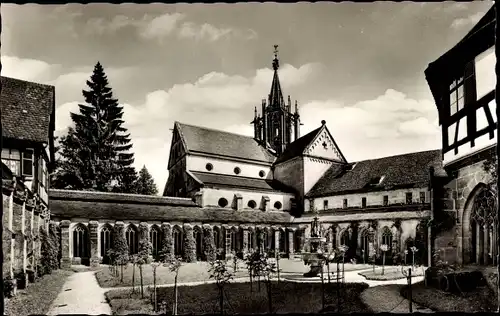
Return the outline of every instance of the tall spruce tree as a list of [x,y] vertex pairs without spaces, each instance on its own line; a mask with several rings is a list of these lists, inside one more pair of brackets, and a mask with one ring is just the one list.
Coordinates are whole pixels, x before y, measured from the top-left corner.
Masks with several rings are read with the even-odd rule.
[[134,161],[134,154],[129,152],[132,147],[130,136],[122,125],[123,107],[118,104],[118,100],[113,98],[112,90],[102,66],[99,62],[95,65],[93,73],[86,83],[90,90],[82,90],[86,104],[79,104],[79,113],[71,113],[71,117],[74,123],[74,128],[70,128],[67,135],[61,138],[60,144],[61,152],[61,159],[57,173],[54,180],[54,186],[58,188],[87,189],[102,191],[111,191],[127,193],[134,193],[134,184],[137,178],[135,169],[132,165]]
[[137,194],[148,195],[156,195],[158,192],[158,190],[153,178],[147,169],[145,165],[144,165],[142,169],[140,170],[138,179],[137,180],[135,187],[136,191]]

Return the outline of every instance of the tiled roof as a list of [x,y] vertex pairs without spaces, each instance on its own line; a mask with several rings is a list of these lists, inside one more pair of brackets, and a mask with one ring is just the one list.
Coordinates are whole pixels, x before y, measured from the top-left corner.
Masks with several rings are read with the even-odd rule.
[[299,138],[287,146],[285,150],[278,158],[275,162],[276,164],[287,161],[291,159],[301,155],[307,146],[313,141],[320,131],[322,127],[320,127]]
[[22,139],[37,142],[48,142],[51,136],[49,128],[52,111],[54,111],[54,87],[7,77],[1,77],[1,82],[2,88],[0,98],[0,102],[2,109],[2,129],[3,137],[17,139]]
[[190,171],[193,175],[205,185],[221,186],[235,188],[241,188],[261,190],[277,191],[289,193],[293,193],[292,189],[288,188],[276,181],[269,180],[265,179],[251,178],[238,176],[226,175],[204,172]]
[[[362,161],[352,164],[352,170],[348,170],[337,165],[332,166],[307,194],[308,197],[313,197],[346,193],[362,192],[410,187],[424,187],[428,185],[429,179],[429,167],[433,166],[439,174],[442,168],[442,156],[440,150],[432,150]],[[375,179],[382,179],[379,185],[370,185]]]
[[263,147],[259,145],[257,141],[250,137],[222,131],[196,126],[176,122],[177,125],[187,147],[187,151],[211,154],[221,156],[236,158],[272,163],[275,159],[273,155]]
[[196,206],[195,202],[188,198],[167,197],[132,194],[116,193],[111,193],[92,191],[62,190],[56,189],[49,190],[49,200],[71,200],[97,202],[115,202],[137,204],[165,205],[178,206]]
[[[53,189],[50,194],[51,199],[49,205],[53,217],[61,219],[82,218],[87,218],[91,220],[100,220],[104,219],[115,220],[165,221],[194,222],[216,222],[273,223],[286,223],[291,221],[292,217],[286,212],[251,210],[252,211],[240,210],[238,211],[226,208],[202,208],[195,206],[187,206],[163,203],[155,203],[156,200],[176,200],[171,198],[163,198],[153,199],[150,204],[146,199],[141,199],[135,195],[123,195],[99,193],[99,199],[90,199],[96,194],[93,192],[81,192],[81,194],[76,194],[73,190],[65,194],[59,190],[55,194]],[[104,198],[105,195],[117,197],[121,197],[122,201]],[[134,203],[134,200],[140,200],[140,203]],[[56,194],[58,198],[53,198]]]

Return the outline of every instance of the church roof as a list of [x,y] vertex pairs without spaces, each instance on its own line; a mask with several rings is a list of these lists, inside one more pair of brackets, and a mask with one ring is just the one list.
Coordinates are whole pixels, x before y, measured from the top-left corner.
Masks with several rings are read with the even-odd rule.
[[176,122],[175,124],[179,129],[180,134],[183,139],[187,152],[198,153],[205,153],[220,156],[272,163],[275,159],[273,155],[263,147],[252,137],[240,135],[223,131]]
[[309,144],[314,140],[319,133],[323,127],[320,127],[297,139],[293,142],[288,145],[285,150],[278,158],[275,162],[276,164],[287,161],[301,155]]
[[230,222],[253,223],[285,223],[290,222],[292,218],[287,212],[273,211],[264,212],[256,210],[236,210],[225,208],[202,208],[190,203],[188,199],[127,194],[121,194],[81,191],[50,190],[49,196],[50,200],[49,206],[53,217],[63,219],[80,218],[94,220],[129,220],[175,222],[217,222],[221,223]]
[[332,165],[323,176],[306,195],[308,197],[318,197],[323,196],[393,189],[415,187],[424,187],[428,186],[429,180],[429,169],[432,165],[439,174],[442,168],[442,157],[441,150],[432,150],[361,161],[352,164],[348,167],[336,164]]
[[2,87],[0,97],[0,103],[2,111],[2,136],[8,138],[38,142],[48,142],[52,136],[50,120],[55,110],[55,91],[53,86],[46,85],[22,80],[1,76],[1,83]]
[[212,185],[218,187],[222,186],[225,187],[238,188],[259,190],[274,191],[293,193],[294,191],[288,188],[276,181],[265,179],[252,178],[246,177],[227,175],[204,172],[190,171],[193,175],[205,185]]

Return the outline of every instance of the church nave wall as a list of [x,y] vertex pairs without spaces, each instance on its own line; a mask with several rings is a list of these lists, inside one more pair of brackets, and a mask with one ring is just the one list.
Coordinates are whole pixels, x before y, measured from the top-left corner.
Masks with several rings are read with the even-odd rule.
[[267,164],[252,163],[221,158],[211,158],[202,156],[188,155],[186,165],[186,170],[202,172],[208,172],[216,174],[222,174],[226,175],[246,177],[262,179],[272,179],[271,166]]

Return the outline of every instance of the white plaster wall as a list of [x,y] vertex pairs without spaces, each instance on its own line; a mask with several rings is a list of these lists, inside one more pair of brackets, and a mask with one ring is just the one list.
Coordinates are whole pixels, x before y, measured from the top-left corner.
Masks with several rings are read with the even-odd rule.
[[[323,130],[306,150],[306,154],[311,155],[317,157],[321,157],[333,160],[342,161],[341,156],[333,141],[329,135],[326,129]],[[322,145],[325,141],[328,147],[325,149],[323,145]]]
[[[223,159],[211,158],[200,156],[189,155],[186,160],[186,169],[191,171],[208,172],[219,174],[223,174],[227,175],[247,177],[263,179],[268,179],[272,179],[272,174],[270,171],[270,166],[234,161],[227,159]],[[213,169],[209,171],[206,168],[207,163],[211,163],[213,165]],[[239,167],[241,171],[240,174],[236,175],[234,172],[235,167]],[[264,177],[262,178],[258,175],[260,171],[264,171],[265,173]]]
[[308,157],[304,157],[304,189],[305,195],[309,191],[324,174],[331,166],[333,164],[331,161],[318,159]]
[[293,194],[281,193],[250,191],[244,191],[220,189],[204,188],[203,191],[203,206],[214,206],[219,207],[218,202],[220,198],[225,198],[228,202],[227,209],[231,208],[233,204],[235,194],[240,194],[242,197],[242,201],[243,209],[251,209],[247,205],[250,200],[254,200],[257,204],[256,209],[260,208],[263,196],[269,197],[269,208],[274,211],[274,203],[278,201],[282,203],[282,208],[280,211],[286,210],[286,211],[290,210],[291,204],[290,200],[295,197]]

